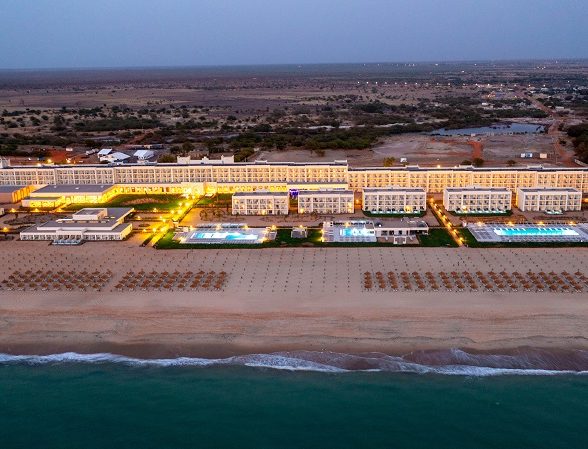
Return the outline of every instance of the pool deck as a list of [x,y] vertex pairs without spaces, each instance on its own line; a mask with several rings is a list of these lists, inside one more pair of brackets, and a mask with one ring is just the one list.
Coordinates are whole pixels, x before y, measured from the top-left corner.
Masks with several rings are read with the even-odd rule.
[[485,224],[483,225],[472,225],[467,228],[478,242],[487,243],[510,243],[514,242],[519,243],[560,243],[588,242],[588,226],[584,224],[580,225],[548,225],[544,226],[532,225],[520,225],[510,226],[502,224]]

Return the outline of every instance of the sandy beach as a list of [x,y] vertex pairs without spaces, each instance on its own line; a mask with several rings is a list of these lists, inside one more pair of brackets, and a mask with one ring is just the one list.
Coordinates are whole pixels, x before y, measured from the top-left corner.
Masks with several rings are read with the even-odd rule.
[[[363,248],[294,248],[251,250],[181,250],[161,251],[137,247],[130,242],[92,243],[70,248],[57,247],[38,242],[1,242],[0,259],[3,279],[16,272],[53,270],[66,273],[86,271],[113,272],[100,290],[8,290],[5,283],[0,293],[0,352],[45,354],[66,351],[89,352],[108,352],[145,357],[170,357],[183,356],[222,357],[237,354],[304,349],[353,353],[371,351],[399,354],[422,349],[443,349],[458,347],[480,350],[508,349],[522,346],[588,349],[588,295],[586,287],[581,292],[452,290],[420,291],[364,290],[361,277],[365,271],[376,272],[478,271],[487,272],[578,272],[588,264],[588,252],[584,249]],[[225,271],[228,278],[221,289],[117,289],[126,273],[145,272]]]

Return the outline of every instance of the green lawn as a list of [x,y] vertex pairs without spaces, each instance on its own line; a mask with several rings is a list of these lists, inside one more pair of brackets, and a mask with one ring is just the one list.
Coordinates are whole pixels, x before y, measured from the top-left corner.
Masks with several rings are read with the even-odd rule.
[[419,240],[422,246],[427,247],[456,247],[458,246],[454,239],[451,236],[448,230],[444,228],[430,228],[429,235],[423,235],[419,236]]

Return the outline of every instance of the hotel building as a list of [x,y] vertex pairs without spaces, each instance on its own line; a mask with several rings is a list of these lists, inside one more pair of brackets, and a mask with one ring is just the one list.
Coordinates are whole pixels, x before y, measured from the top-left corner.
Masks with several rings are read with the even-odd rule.
[[387,214],[414,214],[424,212],[426,208],[426,191],[422,188],[414,188],[392,187],[387,188],[371,187],[367,187],[362,190],[362,208],[364,211],[376,214],[380,213]]
[[132,224],[124,222],[125,217],[132,212],[134,208],[85,208],[73,214],[71,218],[54,220],[43,224],[30,227],[20,233],[20,240],[51,240],[55,242],[74,242],[108,240],[123,240],[132,230]]
[[29,196],[22,200],[22,207],[39,208],[53,208],[69,204],[98,204],[106,202],[113,198],[121,192],[121,189],[116,186],[111,184],[103,185],[95,185],[85,184],[83,185],[47,185],[36,190],[30,192]]
[[308,190],[306,191],[299,191],[298,196],[298,213],[304,214],[308,213],[329,214],[350,214],[354,213],[354,192],[350,190],[320,190],[314,191]]
[[492,188],[472,186],[473,187],[450,187],[444,189],[443,198],[443,205],[447,211],[461,213],[465,214],[470,213],[482,213],[503,212],[511,210],[512,194],[511,190],[501,187]]
[[541,188],[521,188],[517,189],[517,195],[516,199],[517,207],[522,211],[553,212],[576,211],[580,211],[582,203],[582,191],[572,188],[549,188],[543,187]]
[[346,161],[335,161],[331,163],[303,163],[258,161],[238,163],[227,161],[194,161],[182,158],[182,163],[159,164],[155,163],[130,164],[11,166],[7,160],[0,160],[0,185],[43,187],[47,185],[116,185],[124,193],[186,193],[191,194],[218,193],[230,193],[259,190],[278,191],[336,189],[346,189],[361,192],[366,188],[386,188],[393,186],[400,188],[422,188],[429,194],[441,193],[447,188],[462,188],[473,185],[492,188],[503,188],[515,192],[520,188],[551,187],[576,189],[588,194],[588,168],[568,168],[532,166],[518,168],[506,167],[496,168],[463,166],[444,168],[411,166],[403,167],[349,167]]
[[0,185],[0,204],[13,204],[18,202],[29,195],[31,190],[29,186],[21,186]]
[[253,191],[255,192],[237,192],[232,195],[232,215],[287,215],[289,210],[289,192],[283,192]]

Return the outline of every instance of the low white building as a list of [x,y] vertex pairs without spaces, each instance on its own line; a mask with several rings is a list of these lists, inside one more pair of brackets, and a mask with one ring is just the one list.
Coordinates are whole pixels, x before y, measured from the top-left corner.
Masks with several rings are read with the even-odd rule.
[[443,194],[443,206],[448,211],[464,214],[487,213],[499,213],[511,210],[512,194],[511,190],[506,188],[494,187],[482,187],[472,186],[470,187],[453,187],[445,188]]
[[378,241],[387,242],[398,244],[417,243],[417,235],[427,235],[429,232],[429,225],[423,220],[402,218],[404,219],[362,220],[338,221],[327,221],[323,223],[322,234],[322,241],[329,243],[374,243]]
[[516,203],[518,208],[522,211],[560,212],[569,211],[580,211],[582,204],[582,191],[572,188],[559,188],[543,187],[541,188],[521,188],[517,189],[517,194]]
[[[97,156],[100,158],[101,158],[110,154],[114,151],[113,150],[112,148],[102,148],[97,152]],[[87,153],[85,154],[93,154],[91,153],[85,152]]]
[[354,192],[350,190],[300,190],[298,193],[298,213],[305,214],[309,213],[328,214],[350,214],[354,213]]
[[120,188],[112,184],[94,185],[96,184],[82,184],[78,185],[66,184],[58,185],[47,185],[36,190],[30,192],[28,197],[22,199],[22,206],[30,208],[55,208],[63,205],[72,204],[95,204],[104,203],[112,199],[120,192]]
[[103,162],[115,163],[116,162],[122,162],[132,157],[122,152],[116,152],[111,149],[104,149],[99,152],[98,155],[100,161]]
[[150,159],[154,157],[155,153],[153,151],[145,149],[140,149],[136,151],[135,151],[133,155],[135,157],[140,161],[145,161]]
[[237,192],[232,195],[232,215],[287,215],[289,210],[289,196],[288,192],[253,191],[254,192]]
[[71,218],[54,220],[28,228],[20,233],[20,240],[50,240],[56,243],[67,243],[87,241],[114,240],[122,240],[132,232],[132,224],[123,221],[133,210],[133,208],[85,208],[73,214]]
[[362,210],[375,214],[416,214],[426,211],[426,189],[418,188],[388,187],[389,188],[364,188],[362,192]]

